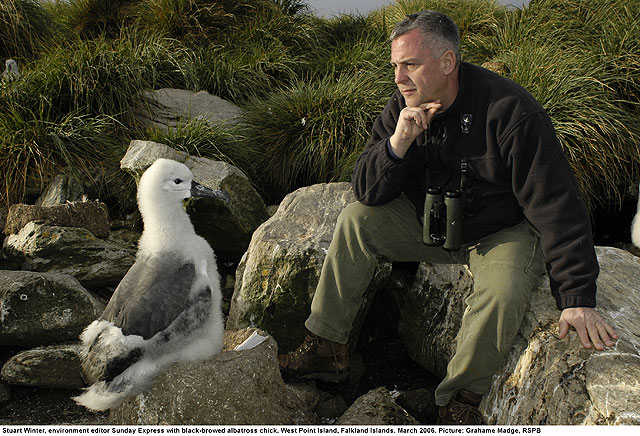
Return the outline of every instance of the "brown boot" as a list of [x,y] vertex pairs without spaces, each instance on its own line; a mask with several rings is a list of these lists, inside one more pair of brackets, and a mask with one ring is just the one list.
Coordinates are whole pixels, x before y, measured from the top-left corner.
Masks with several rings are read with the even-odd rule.
[[436,425],[486,425],[484,418],[478,409],[482,396],[466,390],[460,390],[454,399],[452,399],[448,405],[439,407]]
[[320,337],[312,333],[309,333],[302,344],[294,351],[287,354],[278,356],[279,365],[283,376],[290,377],[297,377],[309,379],[318,379],[328,381],[338,381],[346,379],[348,375],[349,362],[347,345],[336,343]]

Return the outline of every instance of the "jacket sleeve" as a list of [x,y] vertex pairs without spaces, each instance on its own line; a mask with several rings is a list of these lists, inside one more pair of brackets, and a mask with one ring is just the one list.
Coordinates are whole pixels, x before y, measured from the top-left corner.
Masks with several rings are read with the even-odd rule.
[[592,230],[589,215],[580,195],[576,180],[549,118],[543,110],[531,115],[510,132],[505,132],[503,156],[511,170],[513,190],[527,219],[540,231],[541,247],[549,274],[551,289],[559,309],[571,307],[596,307],[596,282],[599,272],[599,268],[592,237]]
[[394,133],[399,113],[402,108],[403,100],[396,91],[374,123],[371,138],[367,143],[363,152],[357,159],[352,178],[352,185],[357,200],[366,205],[379,205],[387,203],[398,197],[402,191],[407,178],[407,169],[411,153],[409,151],[403,160],[394,156],[389,152],[387,144],[389,139]]

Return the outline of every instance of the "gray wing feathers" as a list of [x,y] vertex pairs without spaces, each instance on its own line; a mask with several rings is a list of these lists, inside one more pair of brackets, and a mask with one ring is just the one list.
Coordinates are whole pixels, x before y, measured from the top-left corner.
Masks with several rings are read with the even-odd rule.
[[137,260],[127,273],[118,286],[100,318],[113,322],[116,326],[120,327],[125,335],[139,335],[147,340],[166,328],[189,306],[189,295],[195,276],[195,268],[193,264],[176,262],[175,258],[167,254]]
[[185,344],[183,340],[196,330],[204,325],[209,317],[211,312],[211,288],[205,287],[198,292],[189,303],[188,307],[176,317],[170,326],[155,336],[150,342],[149,346],[152,352],[162,349],[166,351]]

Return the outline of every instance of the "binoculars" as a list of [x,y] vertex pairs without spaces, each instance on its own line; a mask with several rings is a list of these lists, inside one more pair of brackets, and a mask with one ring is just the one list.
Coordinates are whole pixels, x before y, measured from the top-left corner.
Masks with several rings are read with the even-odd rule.
[[440,188],[429,188],[426,196],[424,210],[423,240],[426,245],[433,246],[441,246],[445,249],[451,251],[457,251],[461,246],[462,241],[463,219],[463,197],[460,190],[448,191],[443,195]]

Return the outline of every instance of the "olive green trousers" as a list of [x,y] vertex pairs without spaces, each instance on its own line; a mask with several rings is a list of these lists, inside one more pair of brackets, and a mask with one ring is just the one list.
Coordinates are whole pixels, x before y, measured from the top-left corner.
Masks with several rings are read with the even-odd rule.
[[426,246],[422,240],[423,229],[416,217],[415,208],[406,196],[402,195],[390,203],[380,206],[367,206],[357,202],[346,207],[338,218],[334,234],[311,306],[311,313],[305,324],[310,331],[334,342],[347,343],[354,319],[361,305],[363,296],[373,276],[379,259],[394,261],[427,261],[433,263],[468,264],[473,277],[473,291],[465,301],[467,307],[457,336],[456,352],[448,365],[446,376],[436,390],[436,404],[443,406],[462,388],[484,396],[489,391],[493,376],[503,364],[504,357],[513,343],[529,303],[531,290],[537,285],[544,268],[537,230],[526,221],[466,245],[456,252],[450,252],[438,247]]

